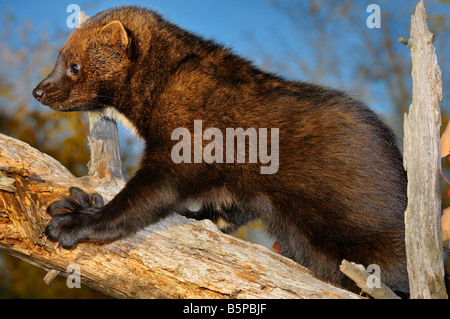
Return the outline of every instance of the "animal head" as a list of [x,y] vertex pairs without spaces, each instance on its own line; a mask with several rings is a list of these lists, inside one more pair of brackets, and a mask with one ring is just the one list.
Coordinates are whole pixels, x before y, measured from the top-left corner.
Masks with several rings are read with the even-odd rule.
[[75,29],[68,39],[64,47],[60,51],[54,69],[32,92],[34,97],[43,104],[59,111],[77,111],[102,109],[106,105],[112,105],[120,84],[125,82],[128,67],[130,63],[130,49],[131,39],[122,23],[115,20],[103,25],[85,23],[79,28]]

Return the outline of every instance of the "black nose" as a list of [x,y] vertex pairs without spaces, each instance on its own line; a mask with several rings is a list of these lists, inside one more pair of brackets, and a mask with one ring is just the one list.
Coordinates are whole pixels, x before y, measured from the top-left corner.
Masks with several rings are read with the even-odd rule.
[[40,89],[36,88],[32,91],[33,96],[39,101],[43,96],[44,95],[44,91]]

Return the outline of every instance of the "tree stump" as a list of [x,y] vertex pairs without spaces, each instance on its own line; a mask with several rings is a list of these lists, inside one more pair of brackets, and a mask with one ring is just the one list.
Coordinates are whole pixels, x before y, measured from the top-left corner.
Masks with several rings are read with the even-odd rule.
[[408,180],[408,205],[405,214],[405,234],[407,259],[411,298],[447,298],[444,280],[444,272],[442,256],[441,221],[441,197],[440,180],[441,176],[440,147],[440,131],[441,121],[440,104],[442,100],[442,90],[441,73],[438,65],[434,46],[435,36],[429,31],[426,20],[426,13],[423,1],[419,1],[411,21],[411,38],[407,40],[400,38],[400,42],[406,44],[411,52],[412,64],[413,92],[412,104],[404,120],[404,166],[407,172]]

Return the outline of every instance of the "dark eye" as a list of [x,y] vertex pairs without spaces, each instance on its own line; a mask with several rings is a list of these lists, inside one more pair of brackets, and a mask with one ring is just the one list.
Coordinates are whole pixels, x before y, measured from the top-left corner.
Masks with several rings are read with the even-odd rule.
[[80,70],[80,66],[77,64],[72,64],[70,67],[70,73],[74,75],[77,75],[78,74]]

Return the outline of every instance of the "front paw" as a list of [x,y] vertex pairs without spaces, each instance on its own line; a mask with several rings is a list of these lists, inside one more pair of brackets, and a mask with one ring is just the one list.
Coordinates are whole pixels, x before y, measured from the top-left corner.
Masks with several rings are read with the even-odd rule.
[[74,187],[70,189],[70,196],[58,201],[52,203],[47,209],[47,213],[53,217],[45,229],[46,236],[53,241],[58,241],[58,245],[66,249],[70,249],[75,246],[78,242],[90,239],[90,235],[95,227],[95,223],[98,218],[96,215],[103,205],[103,200],[101,196],[97,194],[90,195],[78,188]]

